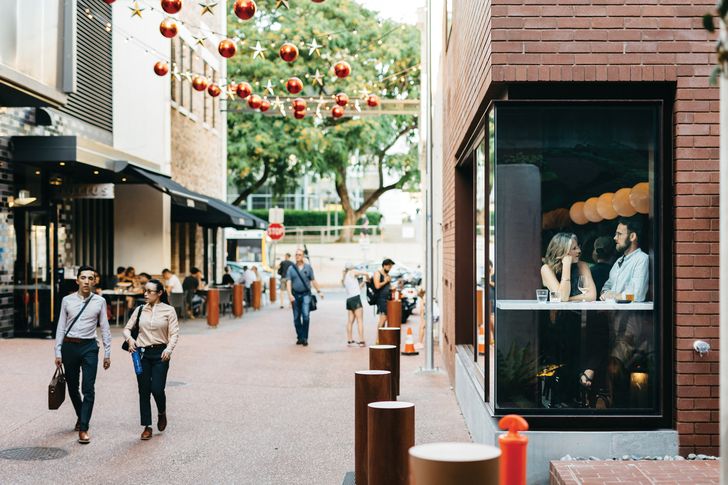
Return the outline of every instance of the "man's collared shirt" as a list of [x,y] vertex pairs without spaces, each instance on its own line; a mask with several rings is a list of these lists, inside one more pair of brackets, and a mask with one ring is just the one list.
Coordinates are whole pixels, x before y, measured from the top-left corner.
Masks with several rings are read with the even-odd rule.
[[303,294],[311,291],[311,281],[315,280],[314,272],[310,264],[306,263],[301,267],[299,267],[294,263],[288,268],[287,277],[291,284],[292,292],[297,295]]
[[[72,338],[87,339],[93,339],[97,338],[96,328],[98,323],[101,327],[105,358],[109,358],[111,351],[111,334],[107,314],[107,306],[104,298],[92,293],[89,297],[91,299],[81,315],[70,330],[67,336]],[[83,307],[86,301],[77,292],[63,298],[56,333],[56,342],[55,349],[56,357],[62,357],[61,349],[66,331]]]
[[169,279],[166,280],[166,286],[171,287],[171,293],[183,293],[184,291],[181,283],[179,279],[176,275],[172,274]]
[[634,300],[640,302],[646,300],[649,282],[649,256],[638,248],[628,255],[620,257],[611,268],[607,282],[603,285],[603,290],[615,292],[620,294],[625,293],[630,293],[634,295]]

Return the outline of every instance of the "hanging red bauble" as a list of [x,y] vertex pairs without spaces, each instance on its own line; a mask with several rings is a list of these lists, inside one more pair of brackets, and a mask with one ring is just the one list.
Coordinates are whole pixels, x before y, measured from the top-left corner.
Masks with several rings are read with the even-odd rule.
[[370,94],[369,96],[368,94],[366,101],[368,106],[372,107],[376,107],[380,105],[380,101],[378,96],[374,94]]
[[306,114],[306,112],[305,110],[295,111],[294,109],[294,117],[297,119],[301,119],[305,118]]
[[106,3],[110,5],[116,1],[114,0],[104,0],[105,2]]
[[271,106],[271,104],[268,100],[264,99],[261,103],[260,108],[259,108],[261,112],[265,112],[269,110]]
[[236,92],[239,97],[243,99],[247,98],[252,92],[252,88],[249,83],[245,82],[240,82],[236,87]]
[[207,89],[208,94],[213,97],[217,97],[221,94],[222,90],[221,89],[218,85],[213,83],[214,84],[210,84],[210,85]]
[[340,93],[336,94],[335,99],[336,104],[340,106],[340,107],[344,107],[348,104],[349,100],[349,97],[344,93]]
[[298,58],[299,52],[298,48],[294,44],[290,43],[284,43],[280,49],[279,54],[282,59],[287,62],[294,62]]
[[161,0],[161,6],[164,11],[169,14],[176,14],[181,10],[182,6],[182,0]]
[[192,81],[192,86],[195,90],[200,91],[204,91],[208,86],[208,81],[205,77],[201,76],[195,76]]
[[334,69],[335,75],[339,78],[345,78],[349,76],[351,72],[351,66],[347,62],[343,61],[339,61],[334,65]]
[[263,101],[261,97],[255,94],[253,94],[249,96],[248,100],[248,104],[250,108],[255,109],[259,109],[261,106]]
[[323,0],[312,0],[313,3],[322,3],[325,1]]
[[343,116],[345,111],[343,107],[341,106],[334,106],[332,109],[331,113],[333,118],[339,118]]
[[165,76],[169,71],[169,67],[167,63],[162,61],[159,61],[155,63],[154,68],[154,72],[159,76]]
[[292,101],[292,106],[295,112],[296,111],[301,111],[306,109],[307,105],[306,101],[302,98],[297,98]]
[[236,52],[236,48],[235,44],[232,40],[228,39],[223,39],[218,46],[218,50],[221,56],[225,58],[230,58],[234,56]]
[[303,84],[301,80],[296,77],[291,77],[286,83],[286,88],[290,94],[297,94],[303,90]]
[[176,36],[178,32],[178,28],[176,22],[172,18],[168,18],[163,20],[160,24],[160,31],[163,36],[167,38],[172,38]]
[[256,3],[252,0],[236,0],[234,7],[234,12],[237,17],[243,20],[248,20],[252,18],[255,14],[257,10]]

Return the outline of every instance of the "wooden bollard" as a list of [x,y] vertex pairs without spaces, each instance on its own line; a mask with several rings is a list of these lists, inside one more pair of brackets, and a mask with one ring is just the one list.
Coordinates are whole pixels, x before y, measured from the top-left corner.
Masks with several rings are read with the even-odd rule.
[[396,346],[394,365],[394,369],[392,373],[392,378],[394,382],[395,396],[399,396],[400,392],[400,357],[401,335],[401,328],[388,327],[378,328],[378,344],[383,345],[392,345]]
[[207,293],[207,321],[208,325],[212,327],[216,327],[219,323],[219,305],[220,297],[218,289],[209,289]]
[[408,450],[415,444],[415,407],[413,403],[392,401],[369,403],[367,421],[368,430],[367,443],[367,472],[369,483],[379,485],[409,485],[409,463]]
[[[393,345],[373,345],[369,347],[369,366],[370,370],[384,370],[392,372],[393,375],[395,371],[395,362],[398,358],[397,347]],[[397,396],[394,379],[393,377],[391,380],[391,388],[392,396]]]
[[401,300],[387,300],[387,326],[397,328],[401,327],[402,309],[402,304]]
[[272,303],[276,301],[277,299],[277,280],[275,276],[271,276],[269,282],[269,292],[270,302]]
[[252,307],[256,310],[260,310],[262,306],[262,281],[257,280],[252,283],[251,291]]
[[499,483],[499,466],[501,451],[497,447],[475,443],[431,443],[412,447],[409,451],[410,482],[419,485],[495,485]]
[[476,311],[477,325],[479,326],[483,325],[484,321],[484,309],[483,300],[484,290],[479,287],[476,290]]
[[244,290],[244,286],[240,284],[235,284],[232,289],[233,309],[233,315],[236,317],[241,317],[243,314],[243,308]]
[[367,405],[373,402],[392,400],[391,389],[391,372],[379,370],[364,370],[355,372],[355,482],[359,485],[368,485],[367,470]]

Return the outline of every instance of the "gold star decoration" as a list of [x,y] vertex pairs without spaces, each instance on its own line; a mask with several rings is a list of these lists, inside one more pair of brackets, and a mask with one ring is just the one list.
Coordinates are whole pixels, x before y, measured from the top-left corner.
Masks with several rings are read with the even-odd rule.
[[192,75],[189,71],[185,71],[187,72],[182,73],[182,77],[188,82],[191,82],[192,80]]
[[232,89],[232,85],[228,85],[226,89],[226,100],[230,101],[235,99],[235,97],[236,93],[234,89]]
[[274,95],[274,90],[273,85],[270,79],[267,82],[265,89],[265,92],[269,93],[271,96]]
[[360,105],[359,100],[355,100],[354,106],[357,112],[361,112],[361,108]]
[[132,5],[132,6],[127,7],[132,11],[131,16],[132,18],[136,16],[140,18],[142,18],[142,11],[146,10],[145,9],[145,8],[139,6],[139,5],[138,1],[134,1]]
[[312,85],[320,84],[322,87],[324,83],[323,80],[323,75],[317,68],[316,72],[313,77]]
[[360,96],[364,99],[366,99],[368,97],[369,93],[368,89],[365,87],[360,90]]
[[202,9],[201,15],[203,15],[207,13],[209,13],[214,16],[214,12],[213,10],[218,4],[218,2],[214,2],[207,0],[209,1],[204,2],[200,2],[199,4]]
[[276,0],[276,9],[280,8],[281,5],[283,5],[287,8],[285,9],[290,9],[289,5],[288,4],[288,0]]
[[200,37],[194,36],[193,37],[195,45],[203,46],[204,47],[207,37],[203,36],[198,36]]
[[181,81],[181,76],[177,67],[176,63],[173,63],[172,75],[177,81]]
[[322,45],[318,44],[317,40],[314,36],[314,38],[312,42],[308,44],[309,50],[309,57],[311,57],[315,52],[319,57],[321,56],[320,51],[320,47],[321,49]]
[[272,107],[274,110],[277,109],[283,109],[284,107],[284,106],[279,97],[277,95],[276,98],[274,102],[272,103]]
[[259,41],[257,41],[255,47],[250,48],[254,51],[253,55],[253,59],[255,59],[259,56],[264,59],[263,51],[264,52],[268,49],[262,48],[262,47]]

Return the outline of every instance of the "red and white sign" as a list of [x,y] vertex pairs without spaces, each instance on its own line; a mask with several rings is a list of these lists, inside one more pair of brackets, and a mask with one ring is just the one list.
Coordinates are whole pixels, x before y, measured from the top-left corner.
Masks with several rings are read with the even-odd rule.
[[283,238],[285,234],[285,229],[283,224],[277,223],[270,223],[267,230],[268,235],[271,239],[275,241],[279,240]]

